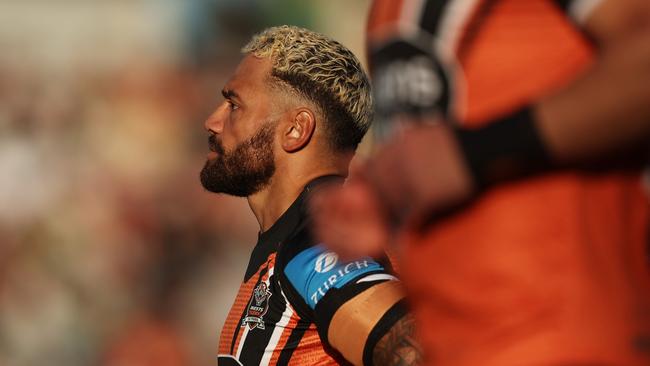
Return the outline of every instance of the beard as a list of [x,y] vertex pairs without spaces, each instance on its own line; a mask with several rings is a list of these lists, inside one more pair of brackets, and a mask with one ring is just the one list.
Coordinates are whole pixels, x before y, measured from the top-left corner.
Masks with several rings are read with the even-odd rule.
[[246,197],[258,192],[270,183],[271,178],[275,171],[273,148],[274,123],[267,122],[248,140],[243,142],[230,151],[225,151],[220,141],[218,141],[215,135],[211,135],[209,139],[211,150],[218,153],[217,157],[206,162],[200,174],[201,183],[206,190],[215,193],[223,193],[240,197]]

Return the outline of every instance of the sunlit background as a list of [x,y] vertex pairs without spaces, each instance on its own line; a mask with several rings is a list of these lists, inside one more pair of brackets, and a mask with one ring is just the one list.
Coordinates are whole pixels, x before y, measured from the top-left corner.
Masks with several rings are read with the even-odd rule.
[[322,32],[344,43],[363,59],[363,32],[368,0],[0,0],[0,365],[214,365],[220,330],[245,268],[259,229],[245,201],[206,193],[201,188],[197,176],[205,160],[208,139],[202,123],[219,101],[223,83],[240,58],[239,49],[251,35],[269,25],[296,24]]

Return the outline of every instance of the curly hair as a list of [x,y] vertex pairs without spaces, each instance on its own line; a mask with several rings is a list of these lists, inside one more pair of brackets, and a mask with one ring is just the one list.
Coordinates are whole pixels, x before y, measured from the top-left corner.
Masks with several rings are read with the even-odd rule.
[[351,51],[338,42],[318,33],[303,28],[287,25],[268,28],[253,36],[249,43],[242,48],[242,52],[262,58],[270,58],[273,62],[271,77],[288,85],[317,106],[327,121],[331,145],[338,150],[355,149],[370,126],[372,118],[372,100],[369,80],[360,63]]

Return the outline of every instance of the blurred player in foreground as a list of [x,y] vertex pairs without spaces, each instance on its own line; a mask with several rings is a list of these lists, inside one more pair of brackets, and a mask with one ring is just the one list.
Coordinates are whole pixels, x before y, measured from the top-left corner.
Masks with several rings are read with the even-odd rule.
[[397,361],[417,361],[418,353],[409,341],[413,328],[412,317],[405,312],[402,286],[388,271],[388,264],[368,258],[344,262],[314,240],[309,229],[306,207],[310,194],[324,184],[342,181],[353,153],[370,125],[372,110],[369,82],[359,62],[347,48],[325,36],[297,27],[283,26],[268,29],[257,35],[243,48],[245,56],[223,90],[224,100],[205,123],[211,152],[201,174],[201,182],[208,191],[246,197],[260,225],[258,241],[252,253],[244,279],[221,334],[218,359],[219,365],[313,365],[338,364],[346,360],[355,364],[393,365]]
[[391,137],[350,179],[343,190],[325,191],[313,201],[317,235],[345,257],[379,253],[394,235],[401,258],[400,269],[413,305],[427,363],[438,365],[650,365],[650,293],[647,250],[649,206],[642,177],[650,140],[650,3],[645,0],[603,0],[387,1],[377,0],[370,15],[368,40],[377,111],[376,127]]

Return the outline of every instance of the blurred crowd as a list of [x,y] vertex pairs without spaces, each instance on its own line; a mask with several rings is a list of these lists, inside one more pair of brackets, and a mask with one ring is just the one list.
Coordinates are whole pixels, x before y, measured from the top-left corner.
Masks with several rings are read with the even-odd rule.
[[[271,24],[292,23],[328,33],[360,53],[367,0],[351,6],[342,1],[182,1],[124,0],[100,1],[62,0],[57,2],[0,0],[0,365],[213,365],[220,328],[245,269],[258,227],[244,200],[207,194],[197,180],[207,152],[207,135],[203,129],[203,121],[220,100],[221,85],[239,59],[239,48],[251,34]],[[334,18],[345,6],[346,16]]]

